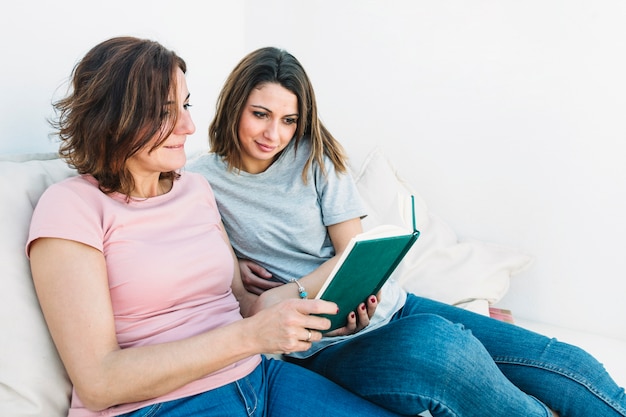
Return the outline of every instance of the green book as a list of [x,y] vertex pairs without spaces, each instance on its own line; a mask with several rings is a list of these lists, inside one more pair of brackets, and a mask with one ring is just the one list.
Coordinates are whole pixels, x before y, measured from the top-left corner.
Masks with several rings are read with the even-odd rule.
[[394,226],[382,225],[358,235],[351,240],[332,271],[315,298],[336,302],[340,311],[335,315],[320,315],[329,319],[332,323],[329,331],[342,327],[346,324],[347,316],[371,295],[377,294],[417,239],[421,233],[415,229],[415,215],[413,206],[413,231],[409,233],[404,229]]

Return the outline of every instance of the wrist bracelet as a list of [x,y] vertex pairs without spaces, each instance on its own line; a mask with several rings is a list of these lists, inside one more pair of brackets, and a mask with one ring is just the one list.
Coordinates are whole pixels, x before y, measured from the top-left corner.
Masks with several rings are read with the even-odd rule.
[[302,299],[306,299],[308,295],[308,294],[305,288],[301,284],[298,280],[294,279],[291,279],[290,282],[292,282],[298,286],[299,297]]

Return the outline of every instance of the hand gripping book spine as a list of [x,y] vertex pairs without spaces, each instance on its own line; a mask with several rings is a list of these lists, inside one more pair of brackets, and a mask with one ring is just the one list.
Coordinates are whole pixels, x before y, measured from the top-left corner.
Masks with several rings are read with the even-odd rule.
[[330,319],[332,324],[329,331],[344,326],[348,315],[370,296],[378,293],[416,241],[420,234],[415,225],[414,201],[412,197],[413,231],[409,233],[395,226],[383,225],[361,234],[352,239],[346,248],[316,297],[322,299],[335,302],[339,308],[338,315],[321,315]]

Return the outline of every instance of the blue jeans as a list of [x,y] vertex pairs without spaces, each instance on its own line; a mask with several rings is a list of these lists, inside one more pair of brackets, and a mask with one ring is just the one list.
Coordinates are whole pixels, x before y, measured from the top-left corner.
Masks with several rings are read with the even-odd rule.
[[271,359],[263,359],[262,363],[248,376],[237,381],[207,392],[176,400],[156,404],[122,415],[124,417],[180,417],[184,416],[203,417],[209,416],[238,417],[250,417],[339,416],[339,417],[370,416],[392,417],[397,415],[361,398],[317,374],[292,364]]
[[325,376],[352,391],[399,414],[414,415],[428,409],[435,417],[518,417],[551,416],[545,405],[558,412],[561,417],[626,416],[626,397],[623,389],[616,385],[599,362],[583,350],[510,324],[441,303],[409,294],[406,304],[387,325],[326,348],[312,357],[304,360],[290,360]]

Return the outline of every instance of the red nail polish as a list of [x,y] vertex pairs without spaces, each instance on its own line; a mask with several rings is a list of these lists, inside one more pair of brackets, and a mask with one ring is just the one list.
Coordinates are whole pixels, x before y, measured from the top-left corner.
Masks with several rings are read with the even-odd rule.
[[352,312],[350,316],[352,317],[350,318],[355,318],[355,314],[353,313]]
[[362,308],[360,309],[364,311],[366,308],[367,307],[363,304],[363,306],[362,304],[360,308]]
[[376,298],[375,297],[371,297],[370,300],[371,304],[372,303],[376,302]]

